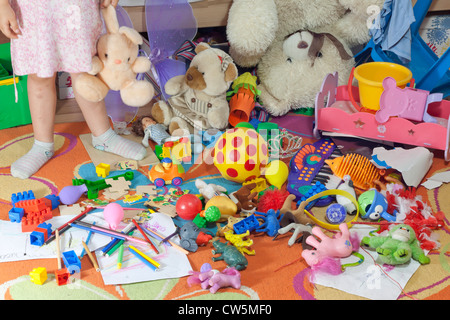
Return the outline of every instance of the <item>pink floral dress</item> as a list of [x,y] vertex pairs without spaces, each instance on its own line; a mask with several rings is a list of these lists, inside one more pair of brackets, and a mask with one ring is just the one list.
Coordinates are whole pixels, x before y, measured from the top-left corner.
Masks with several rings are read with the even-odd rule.
[[15,12],[22,34],[19,38],[11,41],[11,49],[13,69],[16,75],[22,75],[35,74],[40,77],[51,77],[55,72],[62,71],[73,73],[86,72],[91,69],[91,60],[96,51],[96,43],[103,29],[100,11],[100,0],[10,0],[11,6]]

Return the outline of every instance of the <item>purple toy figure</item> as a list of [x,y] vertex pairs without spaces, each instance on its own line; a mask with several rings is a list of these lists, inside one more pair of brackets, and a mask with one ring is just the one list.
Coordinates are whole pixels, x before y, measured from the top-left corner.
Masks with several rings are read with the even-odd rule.
[[199,271],[193,271],[191,276],[189,276],[187,280],[189,287],[193,284],[200,284],[201,288],[205,290],[209,288],[210,292],[214,294],[219,288],[228,287],[232,287],[238,290],[241,286],[241,282],[240,275],[239,271],[232,267],[224,269],[222,272],[213,269],[209,263],[204,263]]

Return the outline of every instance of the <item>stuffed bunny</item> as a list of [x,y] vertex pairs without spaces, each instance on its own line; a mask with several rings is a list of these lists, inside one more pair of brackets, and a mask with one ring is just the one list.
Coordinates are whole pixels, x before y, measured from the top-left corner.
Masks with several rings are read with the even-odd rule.
[[88,101],[97,102],[103,100],[107,94],[109,90],[119,91],[123,102],[128,106],[137,107],[143,106],[150,102],[154,95],[154,88],[148,81],[136,79],[138,73],[143,73],[149,71],[151,66],[149,59],[142,57],[138,57],[139,45],[143,42],[140,34],[135,30],[125,26],[119,27],[118,20],[114,6],[107,6],[102,12],[105,22],[107,33],[100,37],[97,44],[97,55],[92,58],[92,68],[90,72],[81,74],[74,84],[74,90]]

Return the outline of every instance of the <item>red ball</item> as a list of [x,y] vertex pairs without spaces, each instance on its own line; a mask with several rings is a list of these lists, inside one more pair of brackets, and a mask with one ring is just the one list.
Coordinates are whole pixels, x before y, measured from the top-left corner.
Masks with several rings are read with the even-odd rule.
[[202,203],[200,199],[196,196],[192,194],[187,194],[183,195],[177,200],[176,205],[176,211],[179,217],[185,220],[193,220],[196,216],[202,209]]

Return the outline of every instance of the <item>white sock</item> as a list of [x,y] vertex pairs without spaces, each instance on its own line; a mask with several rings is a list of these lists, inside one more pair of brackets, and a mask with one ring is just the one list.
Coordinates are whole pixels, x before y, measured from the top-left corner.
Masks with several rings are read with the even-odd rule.
[[15,177],[23,179],[27,179],[35,173],[53,156],[54,152],[54,143],[41,142],[36,139],[33,145],[29,152],[14,162],[11,166],[11,175]]
[[124,138],[118,135],[115,131],[110,128],[104,133],[98,137],[92,136],[92,141],[94,148],[119,155],[127,159],[140,160],[144,159],[147,153],[146,149],[141,144]]

